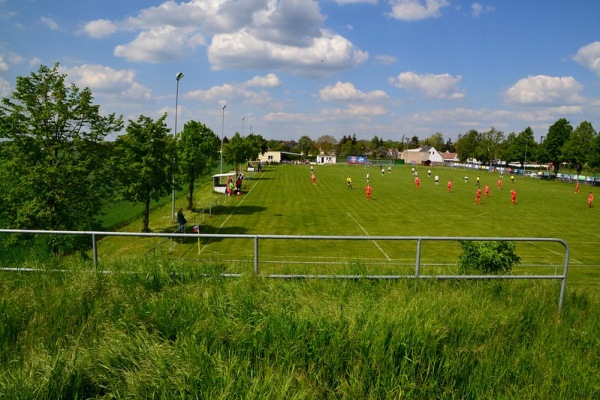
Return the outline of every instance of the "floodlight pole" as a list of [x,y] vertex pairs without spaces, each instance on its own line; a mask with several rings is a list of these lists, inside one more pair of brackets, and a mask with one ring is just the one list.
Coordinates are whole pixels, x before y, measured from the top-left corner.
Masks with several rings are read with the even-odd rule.
[[225,104],[222,108],[222,126],[221,145],[220,165],[220,172],[222,175],[223,171],[223,149],[224,129],[224,114],[226,106]]
[[[177,128],[178,106],[178,100],[179,82],[184,76],[183,72],[176,73],[176,101],[175,116],[174,131],[174,135],[175,141],[177,134]],[[175,173],[173,169],[172,182],[172,207],[171,220],[174,221],[175,219]]]
[[244,134],[244,122],[246,117],[245,115],[242,119],[242,128],[241,135],[243,138]]

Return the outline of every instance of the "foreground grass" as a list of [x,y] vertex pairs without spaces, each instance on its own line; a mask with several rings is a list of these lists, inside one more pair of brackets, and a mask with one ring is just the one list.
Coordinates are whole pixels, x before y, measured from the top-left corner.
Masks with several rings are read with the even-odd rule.
[[135,273],[95,275],[89,272],[89,265],[77,264],[67,266],[71,273],[4,274],[0,281],[2,322],[0,326],[0,392],[2,398],[308,398],[464,398],[568,398],[591,399],[600,397],[600,321],[595,316],[600,298],[573,290],[567,296],[562,316],[557,315],[557,283],[532,282],[448,282],[422,283],[416,292],[412,281],[275,281],[249,276],[234,280],[212,277],[221,267],[175,264],[157,259],[151,262],[134,262],[110,267]]

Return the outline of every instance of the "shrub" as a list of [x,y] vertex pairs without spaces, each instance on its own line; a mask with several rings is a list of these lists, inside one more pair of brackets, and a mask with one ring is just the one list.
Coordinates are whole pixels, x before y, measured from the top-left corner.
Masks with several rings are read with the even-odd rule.
[[504,241],[460,241],[463,251],[459,258],[458,262],[459,272],[464,273],[479,272],[485,274],[510,273],[513,266],[520,263],[520,258],[515,252],[516,245],[512,242]]

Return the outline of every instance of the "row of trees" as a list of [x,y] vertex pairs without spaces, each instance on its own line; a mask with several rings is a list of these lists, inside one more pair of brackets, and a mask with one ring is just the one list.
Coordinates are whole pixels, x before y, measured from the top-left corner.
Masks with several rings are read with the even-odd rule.
[[401,141],[384,140],[375,136],[370,140],[358,140],[355,135],[344,135],[340,141],[328,135],[321,136],[315,142],[309,136],[303,136],[296,142],[269,141],[270,150],[281,150],[302,153],[308,157],[315,155],[322,151],[329,154],[334,153],[338,156],[364,155],[373,158],[388,158],[396,152],[428,145],[442,152],[456,152],[462,163],[472,158],[485,164],[499,164],[520,163],[522,168],[525,163],[551,163],[557,173],[562,163],[566,163],[580,174],[586,165],[593,169],[600,168],[600,137],[590,122],[584,121],[574,130],[568,120],[561,118],[552,125],[540,143],[536,142],[533,130],[529,127],[517,134],[513,132],[507,135],[492,127],[489,131],[481,132],[472,129],[463,135],[459,135],[457,142],[453,143],[451,139],[444,141],[443,134],[438,132],[423,140],[416,137],[403,137]]
[[[198,179],[212,173],[220,159],[220,140],[210,128],[200,122],[189,121],[175,138],[165,124],[166,115],[156,119],[141,115],[136,121],[129,120],[126,128],[122,117],[115,114],[102,115],[99,106],[94,104],[91,90],[65,84],[66,75],[60,74],[57,63],[53,68],[42,66],[28,77],[18,77],[12,97],[2,99],[0,106],[0,221],[3,226],[21,229],[65,230],[91,230],[99,228],[100,213],[104,205],[117,199],[144,204],[143,231],[148,231],[151,202],[181,187],[186,186],[188,208],[193,208],[195,186]],[[268,144],[260,135],[254,134],[243,138],[236,134],[224,148],[223,159],[229,165],[240,164],[266,150]],[[125,132],[115,141],[106,140],[108,135],[122,131],[125,126]]]
[[586,165],[593,169],[600,168],[600,137],[590,122],[584,121],[575,130],[567,119],[561,118],[552,125],[539,145],[535,140],[533,130],[529,127],[517,134],[511,133],[505,137],[504,133],[493,128],[486,132],[479,132],[473,129],[463,136],[459,136],[455,146],[460,160],[464,161],[473,158],[485,164],[516,162],[520,163],[522,168],[526,162],[551,163],[556,174],[562,163],[566,163],[580,174]]

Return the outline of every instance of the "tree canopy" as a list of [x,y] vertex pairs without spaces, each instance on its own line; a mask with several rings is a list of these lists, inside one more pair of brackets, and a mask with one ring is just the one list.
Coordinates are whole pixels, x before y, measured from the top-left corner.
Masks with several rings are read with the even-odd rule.
[[127,201],[144,204],[142,232],[149,232],[149,217],[151,200],[158,200],[162,196],[168,194],[172,189],[173,168],[175,157],[175,142],[164,122],[166,118],[166,114],[157,120],[141,115],[137,121],[129,120],[126,134],[118,137],[117,144],[117,158],[120,163],[121,170],[120,179],[123,188],[122,197]]
[[97,227],[100,210],[112,193],[112,177],[107,155],[108,147],[103,142],[106,135],[122,130],[123,121],[113,113],[105,116],[101,115],[99,106],[94,104],[91,91],[87,88],[82,89],[65,83],[66,75],[59,73],[59,63],[50,68],[44,65],[26,77],[17,77],[16,88],[11,98],[4,98],[0,107],[0,136],[8,140],[2,153],[3,161],[0,165],[3,182],[0,200],[3,218],[10,226],[23,229],[84,230]]

